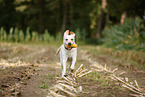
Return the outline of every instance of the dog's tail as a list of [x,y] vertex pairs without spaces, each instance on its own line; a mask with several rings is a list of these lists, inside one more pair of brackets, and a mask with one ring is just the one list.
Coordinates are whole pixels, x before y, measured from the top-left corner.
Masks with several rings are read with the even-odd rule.
[[61,47],[61,45],[57,50],[55,56],[57,56],[60,51]]

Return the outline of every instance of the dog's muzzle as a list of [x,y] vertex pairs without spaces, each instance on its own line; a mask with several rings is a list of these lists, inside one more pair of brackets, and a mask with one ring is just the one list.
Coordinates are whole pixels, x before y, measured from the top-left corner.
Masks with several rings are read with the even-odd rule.
[[70,44],[70,47],[69,47],[65,45],[64,46],[66,50],[71,50],[72,48]]
[[71,46],[71,43],[69,43],[67,44]]

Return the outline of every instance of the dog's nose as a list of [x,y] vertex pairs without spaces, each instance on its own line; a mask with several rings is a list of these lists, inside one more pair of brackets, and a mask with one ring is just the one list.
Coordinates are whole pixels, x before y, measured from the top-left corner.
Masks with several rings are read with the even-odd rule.
[[68,45],[71,45],[71,43],[68,43]]

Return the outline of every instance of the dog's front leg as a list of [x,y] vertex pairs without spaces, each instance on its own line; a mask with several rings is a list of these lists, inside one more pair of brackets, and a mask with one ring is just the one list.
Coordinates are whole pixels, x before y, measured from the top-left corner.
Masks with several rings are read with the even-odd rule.
[[74,68],[75,68],[76,58],[77,57],[73,58],[71,67],[69,68],[71,68],[71,72],[73,72]]
[[66,74],[66,61],[68,60],[64,59],[62,61],[62,76],[63,78]]

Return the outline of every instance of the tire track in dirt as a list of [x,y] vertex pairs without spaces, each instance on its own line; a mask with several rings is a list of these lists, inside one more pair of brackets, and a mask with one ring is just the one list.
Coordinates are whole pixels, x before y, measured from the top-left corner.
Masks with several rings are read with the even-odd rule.
[[[36,69],[34,70],[40,69],[37,71],[35,71],[39,74],[37,75],[32,76],[32,78],[28,81],[28,85],[27,86],[23,88],[22,97],[46,97],[49,86],[50,88],[54,83],[55,85],[55,77],[58,76],[61,71],[56,61],[58,61],[56,60],[54,55],[55,49],[52,49],[51,47],[49,48],[43,48],[45,49],[40,52],[41,53],[32,54],[35,56],[31,56],[36,60],[31,61],[38,66],[33,67]],[[35,57],[38,56],[37,58]],[[44,57],[44,61],[43,59]]]
[[[43,49],[38,50],[38,48],[33,49],[35,48],[32,49],[34,50],[28,51],[30,52],[19,56],[16,56],[12,58],[8,59],[9,61],[16,62],[23,59],[24,60],[31,58],[35,56],[41,55],[42,54],[46,52],[48,50],[45,48],[41,48]],[[22,48],[17,47],[15,48],[13,48],[17,50],[17,48],[20,49]],[[27,47],[21,47],[26,49],[23,50],[28,49],[28,47]]]

